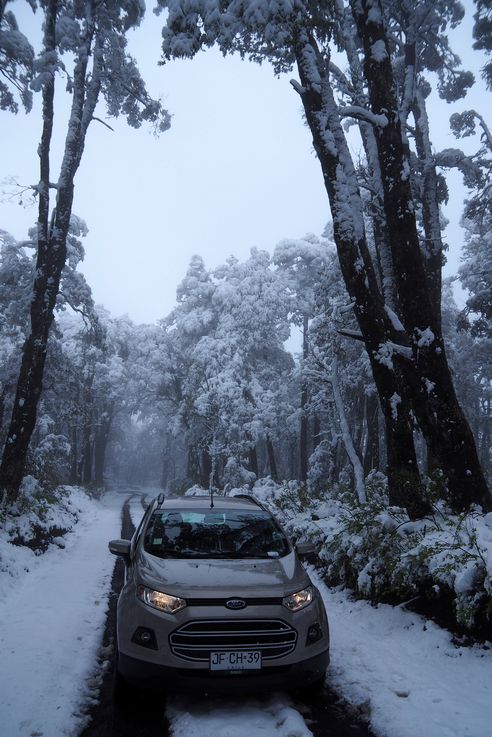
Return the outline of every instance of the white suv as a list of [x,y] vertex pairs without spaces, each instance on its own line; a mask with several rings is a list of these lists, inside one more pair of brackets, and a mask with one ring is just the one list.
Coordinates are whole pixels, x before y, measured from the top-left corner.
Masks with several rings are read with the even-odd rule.
[[110,552],[124,557],[126,565],[126,580],[118,601],[118,650],[117,673],[120,688],[129,683],[185,690],[237,690],[271,688],[295,688],[322,681],[329,661],[329,630],[325,609],[320,595],[300,561],[299,556],[315,551],[312,545],[300,545],[295,548],[271,513],[252,496],[220,497],[199,496],[165,499],[161,495],[148,508],[132,540],[114,540],[109,543]]

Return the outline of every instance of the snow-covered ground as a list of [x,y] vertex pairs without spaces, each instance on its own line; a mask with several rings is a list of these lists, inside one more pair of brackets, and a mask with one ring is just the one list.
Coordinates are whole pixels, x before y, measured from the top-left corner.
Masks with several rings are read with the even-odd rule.
[[372,606],[366,601],[351,601],[346,592],[330,590],[310,571],[323,595],[330,620],[332,640],[329,682],[345,699],[368,713],[373,730],[383,737],[490,737],[492,733],[492,650],[481,647],[455,647],[448,632],[422,617],[399,608],[386,605]]
[[64,539],[64,549],[52,544],[45,554],[37,556],[26,548],[12,546],[2,541],[0,548],[1,564],[0,586],[0,732],[3,737],[73,737],[85,723],[84,709],[94,694],[93,675],[105,621],[114,558],[108,554],[107,545],[109,538],[120,537],[122,497],[114,493],[105,497],[101,503],[90,499],[82,492],[74,491],[73,497],[79,511],[79,521]]
[[[0,541],[1,568],[0,577],[0,730],[2,737],[75,737],[84,725],[86,707],[94,697],[95,665],[103,628],[114,558],[107,553],[107,540],[120,535],[120,509],[126,495],[112,493],[99,502],[77,496],[81,517],[73,532],[66,536],[64,550],[54,545],[42,557]],[[453,647],[448,632],[403,609],[386,606],[372,607],[365,601],[352,602],[344,592],[328,590],[319,582],[329,612],[332,638],[332,662],[328,676],[329,683],[346,699],[368,716],[375,732],[384,737],[488,737],[492,734],[492,649]],[[288,697],[278,693],[266,701],[253,699],[203,703],[199,699],[169,698],[167,713],[174,737],[307,737],[311,734],[301,715],[292,707]],[[137,497],[131,505],[132,516],[137,523],[143,510]]]
[[312,737],[312,733],[309,729],[300,713],[290,706],[288,697],[284,694],[275,694],[267,700],[256,700],[252,698],[231,700],[226,698],[221,702],[189,697],[179,697],[169,698],[166,713],[170,723],[173,737]]

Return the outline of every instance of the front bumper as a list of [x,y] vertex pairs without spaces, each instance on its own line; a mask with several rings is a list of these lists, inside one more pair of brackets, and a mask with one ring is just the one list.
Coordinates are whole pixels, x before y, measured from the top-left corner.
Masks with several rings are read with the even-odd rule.
[[[119,659],[118,670],[125,679],[137,685],[181,691],[257,691],[263,689],[296,689],[310,684],[322,678],[329,663],[329,627],[322,600],[318,591],[311,605],[295,613],[290,613],[278,604],[250,604],[247,609],[233,611],[217,605],[190,605],[175,615],[170,615],[157,611],[137,600],[133,588],[129,586],[123,589],[118,604],[118,643]],[[261,649],[263,653],[263,665],[260,671],[221,672],[209,670],[207,656],[199,658],[195,653],[183,652],[183,647],[174,643],[175,635],[192,626],[196,634],[196,625],[214,626],[225,623],[234,629],[233,641],[214,640],[214,650],[248,650]],[[245,627],[246,619],[257,631],[256,623],[267,623],[267,633],[271,623],[285,625],[283,629],[274,631],[274,642],[277,634],[282,642],[287,628],[290,643],[295,632],[294,645],[277,654],[269,652],[269,645],[262,643],[262,636],[256,632],[253,640]],[[134,638],[137,628],[146,628],[152,632],[152,641],[146,648]],[[319,640],[309,643],[308,633],[311,626],[318,623],[322,634]],[[201,631],[197,639],[207,651],[208,646],[202,638],[207,634]],[[236,640],[236,623],[239,631]]]
[[273,690],[277,689],[290,690],[306,687],[322,678],[329,664],[329,649],[306,660],[288,665],[278,665],[266,666],[260,671],[244,671],[226,675],[204,669],[175,668],[145,661],[119,653],[118,670],[125,679],[135,685],[151,689],[184,692],[210,692],[233,693],[239,690],[243,693],[260,691],[264,689]]

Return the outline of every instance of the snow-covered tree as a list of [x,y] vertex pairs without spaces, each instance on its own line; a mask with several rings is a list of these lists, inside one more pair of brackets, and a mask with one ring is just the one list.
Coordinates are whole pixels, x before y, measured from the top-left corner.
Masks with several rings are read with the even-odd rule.
[[[473,45],[475,49],[484,50],[489,56],[492,52],[492,4],[491,0],[475,0],[475,4],[477,9],[474,17],[475,25],[474,23],[473,35],[476,40]],[[492,61],[488,61],[484,66],[482,72],[485,80],[489,89],[492,89]]]
[[[328,257],[328,248],[327,243],[322,241],[313,235],[308,235],[304,239],[296,240],[291,239],[282,241],[275,249],[273,260],[277,267],[280,274],[284,277],[285,287],[291,297],[290,313],[293,324],[302,328],[302,357],[304,362],[308,358],[309,348],[308,338],[309,320],[313,318],[315,311],[315,290],[320,281],[325,270]],[[302,480],[306,483],[308,472],[308,416],[307,407],[309,398],[308,393],[307,382],[303,378],[301,386],[300,427],[299,437],[300,475]],[[318,421],[314,415],[313,422],[314,445],[316,442]]]
[[[40,166],[39,182],[34,189],[38,199],[37,252],[36,268],[30,310],[30,327],[23,347],[22,360],[12,414],[0,468],[0,495],[15,500],[22,479],[27,451],[36,420],[37,407],[41,394],[47,347],[61,276],[67,257],[67,236],[71,220],[74,191],[74,178],[82,159],[88,127],[97,116],[97,105],[104,99],[109,116],[124,115],[131,126],[138,127],[146,121],[154,124],[159,131],[169,127],[169,116],[159,103],[150,98],[135,62],[126,49],[128,31],[139,24],[145,9],[139,0],[109,0],[103,3],[93,0],[83,4],[66,0],[47,0],[38,4],[43,16],[43,46],[34,61],[35,74],[31,86],[42,94],[42,131],[38,151]],[[55,81],[60,75],[72,98],[72,102],[61,166],[57,176],[53,176],[50,153],[55,115]],[[52,203],[51,194],[56,191],[56,202]]]
[[[410,407],[426,439],[429,453],[445,473],[454,508],[462,509],[477,501],[490,509],[491,501],[470,429],[456,397],[443,343],[439,297],[441,258],[440,232],[436,230],[439,199],[424,102],[429,89],[426,71],[437,72],[438,91],[447,100],[459,99],[474,78],[459,68],[459,60],[449,48],[445,29],[457,25],[464,11],[459,3],[400,2],[396,4],[379,0],[354,0],[327,4],[314,2],[274,3],[220,3],[203,0],[193,3],[193,11],[180,0],[160,0],[159,5],[169,9],[163,33],[163,58],[192,57],[203,47],[217,44],[224,54],[236,51],[257,61],[268,58],[278,72],[296,65],[300,78],[292,84],[299,93],[321,167],[333,217],[333,230],[343,276],[368,356],[385,421],[388,444],[388,475],[392,502],[407,506],[414,516],[427,510],[420,485],[409,415]],[[378,262],[374,258],[364,216],[366,209],[341,118],[358,120],[373,133],[364,137],[368,165],[377,188],[374,203],[384,227],[372,227]],[[343,75],[332,59],[331,40],[346,52],[350,75]],[[409,145],[410,114],[416,120],[414,149]],[[345,98],[338,95],[342,84],[346,90]],[[356,105],[350,97],[354,88],[357,93]],[[416,189],[416,173],[420,175],[420,190]]]
[[[32,93],[30,86],[33,76],[34,50],[26,37],[20,30],[13,10],[7,8],[8,0],[0,0],[0,109],[8,110],[14,113],[18,113],[18,104],[15,97],[17,93],[25,110],[29,111],[32,106]],[[36,0],[31,0],[30,4],[34,12],[37,4]],[[13,6],[12,1],[8,5]]]

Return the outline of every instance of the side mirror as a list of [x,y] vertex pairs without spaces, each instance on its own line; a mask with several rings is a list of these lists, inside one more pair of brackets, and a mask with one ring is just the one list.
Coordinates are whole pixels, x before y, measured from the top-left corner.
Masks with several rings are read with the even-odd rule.
[[117,540],[113,540],[108,543],[109,550],[112,554],[122,556],[125,560],[125,562],[129,562],[130,558],[130,552],[131,540],[118,539]]
[[299,543],[295,545],[295,549],[297,553],[300,557],[312,559],[316,559],[317,550],[315,544],[310,542],[304,543]]

